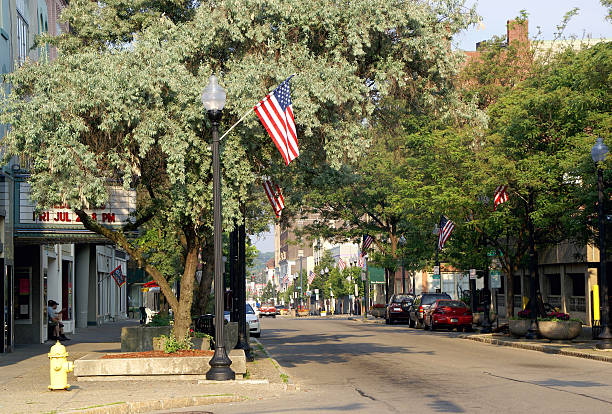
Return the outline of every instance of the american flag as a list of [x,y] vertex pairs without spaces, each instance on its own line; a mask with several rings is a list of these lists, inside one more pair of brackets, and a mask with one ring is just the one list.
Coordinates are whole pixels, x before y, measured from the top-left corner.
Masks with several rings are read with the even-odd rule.
[[453,222],[444,216],[441,216],[440,223],[440,230],[438,244],[438,249],[441,250],[444,246],[450,235],[455,227]]
[[346,267],[346,263],[340,258],[338,261],[338,266],[342,272]]
[[367,235],[363,235],[362,250],[363,253],[362,254],[369,248],[373,241],[373,238],[369,235],[365,234]]
[[283,284],[287,285],[289,281],[288,275],[284,275],[282,281]]
[[312,284],[313,281],[316,276],[316,274],[312,271],[310,271],[308,278],[308,283],[309,285]]
[[506,186],[504,185],[500,185],[495,189],[494,196],[494,211],[498,205],[508,201],[509,197],[506,191]]
[[289,77],[272,92],[265,97],[254,109],[265,128],[281,154],[287,165],[299,155],[299,150],[290,94]]
[[360,255],[359,258],[358,265],[363,269],[365,269],[365,259],[363,255]]
[[277,185],[273,183],[269,180],[264,180],[263,185],[266,194],[272,206],[277,218],[279,218],[282,210],[285,207],[284,198],[280,189]]

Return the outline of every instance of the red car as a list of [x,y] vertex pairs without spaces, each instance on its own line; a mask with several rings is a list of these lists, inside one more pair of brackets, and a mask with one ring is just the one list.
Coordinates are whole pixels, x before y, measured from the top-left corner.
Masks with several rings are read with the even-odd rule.
[[276,317],[276,307],[272,304],[262,304],[260,307],[260,315],[261,317],[266,316],[270,316],[274,318]]
[[472,330],[473,317],[472,313],[466,304],[461,301],[455,300],[442,299],[436,301],[428,310],[424,318],[424,328],[434,330],[442,327],[451,329],[456,327],[459,332],[461,330],[468,331]]

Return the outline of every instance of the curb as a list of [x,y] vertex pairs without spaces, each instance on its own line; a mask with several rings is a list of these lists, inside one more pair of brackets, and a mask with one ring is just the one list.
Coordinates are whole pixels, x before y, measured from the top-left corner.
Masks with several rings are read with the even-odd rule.
[[532,344],[506,341],[493,338],[465,335],[461,335],[457,337],[483,343],[502,346],[506,346],[519,349],[523,349],[541,352],[551,354],[576,357],[585,359],[589,359],[604,362],[612,363],[612,356],[592,354],[573,350],[566,350],[539,344]]
[[158,400],[142,401],[102,405],[94,407],[60,412],[64,414],[73,414],[77,413],[84,414],[135,414],[168,409],[174,409],[221,403],[238,402],[246,399],[236,395],[213,395],[209,396],[180,397]]

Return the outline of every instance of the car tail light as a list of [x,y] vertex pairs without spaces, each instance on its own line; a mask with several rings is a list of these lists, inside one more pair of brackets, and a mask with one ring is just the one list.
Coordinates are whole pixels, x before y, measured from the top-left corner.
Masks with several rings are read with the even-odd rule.
[[420,306],[419,308],[419,312],[422,316],[423,312],[423,306]]

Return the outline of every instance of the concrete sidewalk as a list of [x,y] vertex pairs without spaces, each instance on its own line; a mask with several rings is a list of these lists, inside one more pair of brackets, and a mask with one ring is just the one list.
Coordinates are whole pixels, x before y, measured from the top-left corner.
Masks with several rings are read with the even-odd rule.
[[[452,332],[453,337],[470,340],[483,343],[502,346],[507,346],[515,348],[561,355],[590,359],[605,362],[612,362],[612,351],[605,351],[596,349],[597,341],[590,339],[591,331],[591,327],[583,327],[583,332],[579,337],[571,341],[553,341],[545,339],[528,340],[524,338],[515,338],[510,335],[498,333],[488,334],[481,334],[477,332],[461,334]],[[361,318],[348,318],[350,320],[372,324],[385,324],[384,319],[371,317],[368,317],[365,321]],[[430,333],[434,336],[440,332]]]
[[[219,383],[201,382],[196,380],[156,381],[78,382],[71,372],[67,378],[71,387],[69,391],[49,391],[49,361],[47,354],[54,341],[48,343],[17,346],[14,352],[0,355],[0,412],[4,414],[13,413],[54,413],[75,412],[91,414],[96,413],[132,413],[216,403],[237,401],[248,398],[258,398],[277,397],[287,392],[287,387],[272,362],[256,349],[256,362],[247,364],[249,380]],[[138,324],[134,321],[121,321],[79,330],[76,334],[70,336],[71,340],[64,343],[69,354],[68,360],[73,361],[91,352],[119,352],[121,327]]]

